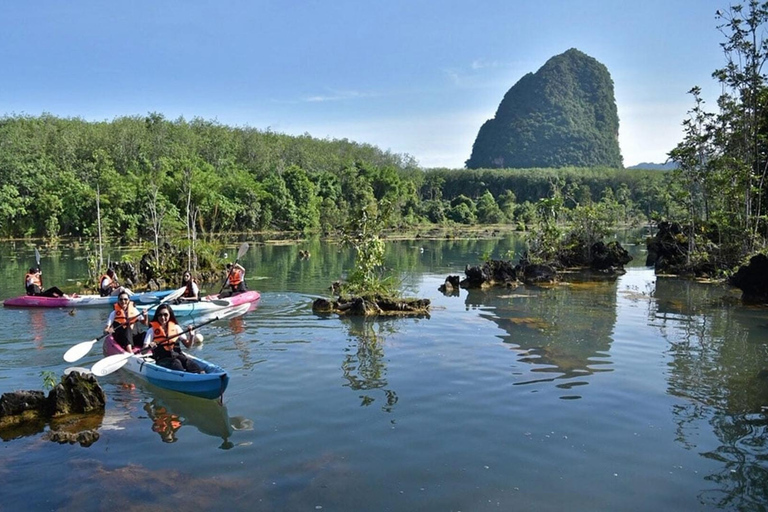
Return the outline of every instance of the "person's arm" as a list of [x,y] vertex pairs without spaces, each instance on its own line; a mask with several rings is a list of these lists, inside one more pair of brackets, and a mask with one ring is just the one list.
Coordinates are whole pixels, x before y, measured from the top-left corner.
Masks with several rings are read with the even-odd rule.
[[107,320],[104,330],[105,333],[113,333],[114,331],[113,327],[112,327],[115,320],[115,311],[113,310],[110,314]]
[[200,297],[199,287],[198,287],[197,283],[193,282],[192,283],[192,287],[193,297],[191,297],[195,300],[198,300]]
[[193,345],[194,335],[193,328],[190,324],[187,329],[187,334],[182,334],[178,337],[181,343],[183,343],[185,347],[189,348]]
[[148,329],[146,332],[143,344],[143,347],[147,348],[153,345],[153,329]]

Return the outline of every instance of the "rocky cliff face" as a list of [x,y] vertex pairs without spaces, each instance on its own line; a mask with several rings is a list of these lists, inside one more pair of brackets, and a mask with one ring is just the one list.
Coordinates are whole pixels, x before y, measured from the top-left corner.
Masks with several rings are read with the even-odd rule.
[[618,140],[619,123],[612,80],[606,67],[595,59],[575,49],[551,58],[535,73],[525,75],[506,93],[494,117],[483,124],[474,143],[472,155],[465,165],[469,168],[556,168],[568,166],[583,167],[603,166],[620,169],[623,165]]

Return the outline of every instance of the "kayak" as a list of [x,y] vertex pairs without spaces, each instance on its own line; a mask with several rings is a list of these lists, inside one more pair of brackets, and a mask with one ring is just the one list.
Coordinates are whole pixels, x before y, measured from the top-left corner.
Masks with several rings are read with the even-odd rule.
[[[13,298],[7,299],[2,303],[6,307],[43,307],[50,308],[73,307],[95,307],[112,305],[117,302],[117,295],[103,297],[96,294],[90,294],[82,295],[74,294],[61,297],[49,297],[25,295]],[[177,290],[163,290],[161,291],[149,292],[137,294],[132,294],[131,299],[137,304],[153,304],[159,302],[166,296]]]
[[[206,372],[201,374],[173,370],[157,365],[150,355],[137,353],[131,356],[122,368],[153,385],[165,389],[205,399],[215,399],[221,396],[227,388],[229,381],[229,376],[225,370],[214,364],[185,352],[186,356],[196,362]],[[103,346],[103,352],[105,356],[126,353],[111,336],[106,337]]]
[[229,311],[230,308],[240,306],[244,304],[255,303],[260,300],[260,293],[257,291],[247,291],[228,297],[222,298],[217,294],[206,296],[200,300],[195,302],[181,302],[177,304],[170,304],[176,318],[197,316]]

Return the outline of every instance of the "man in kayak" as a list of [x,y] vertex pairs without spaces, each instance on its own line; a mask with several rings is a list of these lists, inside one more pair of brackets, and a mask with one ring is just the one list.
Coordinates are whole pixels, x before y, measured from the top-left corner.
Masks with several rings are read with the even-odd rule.
[[228,272],[227,279],[224,286],[229,286],[230,291],[220,295],[221,297],[230,296],[247,291],[245,280],[245,269],[238,263],[233,264],[227,263],[226,267]]
[[158,365],[174,370],[195,373],[205,373],[201,367],[192,359],[187,357],[182,351],[179,342],[183,343],[185,347],[190,348],[194,340],[194,333],[191,325],[185,334],[183,329],[178,323],[171,307],[167,304],[161,304],[156,310],[144,339],[144,348],[152,347],[153,357]]
[[148,325],[148,318],[144,312],[140,312],[130,298],[127,292],[121,292],[118,296],[118,301],[115,305],[113,310],[108,317],[104,332],[112,334],[115,340],[124,350],[132,352],[135,345],[139,344],[144,336],[144,332],[138,332],[138,322]]
[[33,296],[56,297],[63,297],[64,293],[58,288],[54,286],[47,289],[43,290],[42,273],[41,269],[37,267],[31,267],[25,277],[25,287],[27,295]]

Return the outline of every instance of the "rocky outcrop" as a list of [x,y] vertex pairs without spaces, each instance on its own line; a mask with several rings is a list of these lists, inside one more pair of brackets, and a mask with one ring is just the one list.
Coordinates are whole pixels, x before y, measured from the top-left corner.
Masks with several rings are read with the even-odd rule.
[[607,244],[600,241],[592,245],[590,253],[592,258],[589,262],[589,267],[594,270],[613,273],[624,273],[624,265],[632,261],[632,257],[616,240]]
[[667,222],[660,222],[657,226],[657,232],[654,237],[650,238],[646,241],[647,253],[646,262],[646,266],[654,266],[657,273],[676,273],[677,270],[685,267],[687,258],[687,239],[680,224]]
[[[522,283],[529,285],[535,285],[555,283],[561,278],[556,269],[585,268],[604,276],[612,277],[624,273],[624,266],[633,259],[619,243],[614,241],[607,244],[603,242],[596,242],[588,249],[578,244],[569,244],[569,249],[558,254],[554,262],[550,264],[532,264],[525,254],[516,265],[508,261],[490,260],[478,266],[466,266],[465,271],[466,277],[459,283],[462,288],[472,289],[498,286],[515,287]],[[449,287],[450,275],[439,289],[444,293]]]
[[442,285],[437,289],[446,296],[458,296],[460,287],[460,276],[456,275],[449,275],[446,279],[443,285]]
[[430,299],[398,299],[379,296],[371,296],[369,297],[356,297],[346,298],[340,297],[335,301],[319,298],[314,301],[312,307],[315,314],[328,314],[335,313],[340,315],[363,316],[428,316],[430,309]]
[[689,239],[692,235],[690,227],[665,221],[658,224],[656,235],[646,241],[647,251],[646,266],[655,266],[655,273],[694,277],[712,277],[717,275],[718,269],[715,263],[722,256],[717,246],[707,238],[706,228],[699,232],[698,243],[699,255],[689,255]]
[[4,393],[0,398],[0,438],[6,440],[43,431],[47,423],[51,426],[51,432],[46,436],[51,440],[58,442],[75,443],[88,446],[97,440],[100,434],[94,429],[100,422],[105,410],[106,396],[93,375],[85,375],[78,372],[71,372],[63,377],[60,383],[53,388],[47,397],[42,391],[19,391]]
[[768,302],[768,257],[764,254],[758,254],[751,257],[748,265],[739,267],[738,271],[729,280],[730,284],[742,290],[742,300],[753,303],[764,303]]

